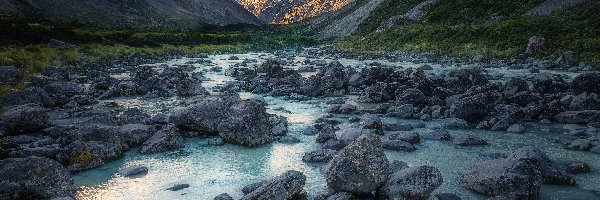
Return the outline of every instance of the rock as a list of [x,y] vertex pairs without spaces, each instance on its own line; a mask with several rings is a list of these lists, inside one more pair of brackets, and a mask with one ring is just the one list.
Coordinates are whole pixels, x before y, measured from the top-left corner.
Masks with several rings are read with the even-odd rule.
[[474,136],[459,136],[454,139],[453,142],[456,145],[462,146],[481,145],[487,145],[488,143],[484,140],[478,137]]
[[177,191],[185,189],[190,187],[190,185],[188,184],[177,184],[173,186],[166,189],[167,190],[173,191]]
[[322,143],[332,139],[336,139],[335,129],[333,125],[325,123],[321,123],[321,124],[314,125],[317,130],[317,136],[316,141]]
[[569,104],[569,110],[573,111],[594,110],[600,110],[600,98],[598,94],[592,93],[583,93],[581,94],[573,97],[570,103]]
[[390,199],[413,199],[417,200],[422,199],[427,199],[432,192],[442,184],[443,180],[441,172],[436,168],[429,166],[422,166],[418,167],[407,168],[393,173],[383,186],[377,191],[378,197],[384,197]]
[[356,199],[352,194],[344,192],[340,192],[335,194],[334,194],[326,198],[328,199],[325,200],[354,200]]
[[263,185],[266,181],[261,181],[259,182],[254,183],[244,186],[242,189],[242,191],[245,195],[250,193]]
[[600,73],[598,72],[593,72],[589,73],[583,73],[575,77],[571,83],[571,87],[576,94],[586,93],[584,92],[591,93],[600,94],[600,88],[599,88],[595,86],[600,85]]
[[411,152],[416,150],[416,148],[410,143],[404,140],[392,140],[384,137],[383,139],[382,137],[382,144],[384,149],[396,150],[398,151]]
[[229,194],[225,193],[224,193],[222,194],[221,194],[215,197],[213,200],[234,200]]
[[236,55],[231,55],[228,60],[240,60],[239,57],[235,56]]
[[4,126],[9,133],[13,134],[17,134],[40,131],[45,128],[50,126],[49,117],[45,109],[38,105],[32,104],[27,104],[14,107],[8,110],[1,115],[1,119]]
[[71,82],[55,82],[44,86],[43,88],[50,96],[54,101],[56,105],[63,105],[69,102],[70,99],[75,96],[83,94],[83,90],[77,83]]
[[75,190],[73,181],[68,170],[59,163],[48,158],[32,157],[27,158],[11,158],[0,160],[0,185],[0,199],[48,199],[65,197],[68,198],[75,198],[74,192]]
[[467,96],[454,101],[450,107],[450,116],[454,118],[464,119],[464,120],[472,122],[476,121],[487,115],[488,112],[498,99],[498,95],[492,92],[486,92],[471,96]]
[[47,107],[54,106],[54,101],[47,92],[42,89],[38,87],[34,87],[23,90],[17,91],[12,91],[5,95],[0,97],[0,108],[5,109],[12,106],[30,104],[34,104]]
[[386,134],[382,137],[382,140],[388,139],[391,140],[401,140],[414,144],[420,143],[420,137],[416,132],[410,131],[399,131],[397,132],[390,132]]
[[387,111],[387,112],[386,116],[393,117],[397,117],[405,119],[408,119],[412,117],[414,112],[414,106],[411,104],[403,104],[405,105],[397,106],[391,106]]
[[283,174],[266,181],[259,187],[248,194],[244,195],[241,200],[267,199],[289,199],[289,200],[298,198],[301,194],[307,177],[300,172],[296,171],[288,171]]
[[456,118],[449,118],[441,120],[441,125],[443,128],[450,129],[464,129],[468,128],[468,124],[465,120]]
[[14,85],[18,83],[23,77],[23,74],[21,70],[13,66],[0,66],[0,85]]
[[383,151],[382,144],[377,136],[370,135],[366,135],[360,137],[354,142],[337,153],[327,164],[324,168],[325,175],[328,186],[337,191],[348,192],[354,194],[368,194],[377,189],[388,177],[391,172],[388,161]]
[[586,139],[577,139],[568,144],[567,147],[568,149],[580,151],[588,151],[592,148],[592,144],[590,140]]
[[140,152],[144,154],[158,153],[160,152],[172,150],[180,148],[184,146],[184,140],[180,133],[179,134],[177,128],[172,125],[168,125],[165,127],[163,129],[155,133],[150,139],[143,143],[142,147],[140,148]]
[[392,124],[387,124],[383,126],[383,129],[386,131],[409,131],[413,130],[413,129],[412,125],[404,123],[396,123]]
[[533,163],[537,169],[541,173],[541,177],[544,183],[550,184],[569,185],[574,185],[575,181],[570,177],[564,174],[564,172],[560,171],[554,163],[546,154],[539,149],[532,146],[525,146],[514,151],[507,159],[518,160],[526,160]]
[[292,136],[284,136],[278,140],[278,142],[286,144],[293,144],[302,142],[297,138]]
[[600,122],[600,111],[596,110],[585,110],[583,111],[567,111],[559,113],[559,114],[554,117],[557,121],[561,123],[574,124],[586,124],[594,122]]
[[376,134],[376,131],[369,129],[355,129],[354,128],[350,129],[342,130],[339,134],[337,138],[338,141],[344,146],[346,146],[350,144],[360,137],[361,136],[367,134]]
[[202,100],[202,101],[175,112],[169,119],[170,122],[175,124],[178,128],[184,131],[196,131],[208,134],[216,135],[218,126],[221,122],[229,117],[230,109],[231,106],[239,101],[239,97],[221,96]]
[[327,114],[328,113],[341,114],[350,114],[354,112],[358,108],[354,105],[350,104],[343,104],[341,105],[333,105],[326,109]]
[[336,150],[326,149],[320,149],[316,150],[305,153],[303,157],[302,156],[302,161],[311,163],[320,162],[326,162],[332,159],[332,158],[337,152]]
[[378,116],[370,114],[366,114],[361,117],[361,127],[364,129],[369,129],[382,130],[383,127],[382,124],[381,120]]
[[435,129],[437,130],[433,130],[423,135],[422,138],[430,140],[449,140],[452,138],[447,130],[439,129]]
[[511,199],[538,199],[539,195],[540,187],[542,183],[539,170],[531,163],[525,160],[501,159],[494,160],[488,160],[461,173],[460,178],[465,188],[486,196],[507,196]]
[[525,52],[525,54],[532,55],[534,55],[540,52],[544,49],[545,39],[544,37],[540,36],[532,36],[531,38],[530,36]]
[[585,163],[581,162],[576,162],[578,163],[573,163],[567,166],[565,171],[571,173],[576,174],[583,173],[587,173],[591,171],[591,170],[590,166]]
[[396,160],[395,160],[390,163],[390,168],[393,174],[394,173],[404,169],[409,168],[408,164],[404,162]]
[[118,130],[118,132],[122,135],[124,142],[128,144],[130,146],[138,146],[140,145],[152,137],[155,131],[153,127],[148,125],[140,124],[128,124],[121,126]]
[[136,166],[132,166],[121,169],[117,172],[122,176],[127,177],[135,175],[144,174],[148,173],[148,169],[146,166],[138,165]]
[[331,140],[328,140],[321,145],[321,149],[328,149],[335,150],[339,150],[343,148],[343,145],[338,141],[333,139],[329,139]]
[[562,65],[566,67],[568,67],[574,65],[576,62],[574,53],[571,51],[564,51],[566,52],[562,52],[560,56],[556,61],[557,64]]
[[525,131],[525,127],[524,129],[523,125],[519,124],[514,124],[510,126],[507,130],[508,132],[515,133],[523,133]]
[[270,142],[274,139],[274,135],[271,129],[276,125],[272,125],[269,119],[272,115],[268,114],[264,106],[257,102],[253,101],[244,101],[234,105],[230,109],[232,110],[230,117],[221,122],[218,127],[219,134],[223,140],[229,143],[252,147],[259,146]]
[[433,70],[433,67],[431,65],[425,64],[421,66],[418,68],[418,69],[426,71],[429,70]]

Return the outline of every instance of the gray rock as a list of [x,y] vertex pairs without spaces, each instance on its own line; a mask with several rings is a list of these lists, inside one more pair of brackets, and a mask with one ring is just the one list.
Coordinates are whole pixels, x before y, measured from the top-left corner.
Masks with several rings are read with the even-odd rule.
[[117,172],[122,176],[127,177],[135,175],[145,174],[148,173],[148,169],[146,166],[138,165],[136,166],[132,166],[121,169]]
[[462,146],[481,145],[487,145],[488,143],[484,140],[478,137],[468,135],[470,136],[462,136],[456,137],[453,141],[454,144],[457,145]]
[[534,55],[540,52],[544,49],[545,38],[541,36],[534,36],[530,37],[527,45],[525,53],[529,55]]
[[142,147],[140,148],[140,152],[144,154],[158,153],[160,152],[172,150],[180,148],[184,146],[184,140],[180,133],[178,132],[177,128],[172,125],[168,125],[165,127],[163,129],[155,133],[150,139],[143,143]]
[[464,129],[468,128],[468,124],[465,120],[456,118],[448,118],[446,119],[442,119],[441,121],[441,125],[443,128],[450,129]]
[[229,194],[225,193],[224,193],[222,194],[221,194],[215,197],[213,200],[234,200]]
[[429,166],[422,166],[418,167],[407,168],[393,173],[383,186],[378,190],[377,194],[379,197],[383,197],[391,199],[411,199],[420,200],[428,198],[430,194],[442,184],[443,180],[441,172],[436,168]]
[[600,111],[596,110],[585,110],[583,111],[568,111],[562,112],[558,114],[554,117],[557,121],[561,123],[574,124],[586,124],[594,122],[600,122]]
[[396,160],[395,160],[390,163],[390,168],[392,171],[392,173],[394,173],[404,169],[409,168],[408,164],[404,162]]
[[34,87],[23,90],[17,91],[12,91],[5,95],[0,97],[0,107],[4,109],[12,106],[30,104],[35,104],[47,107],[54,106],[54,101],[47,92],[42,89],[38,87]]
[[130,146],[139,146],[152,137],[155,131],[153,127],[148,125],[140,124],[128,124],[121,126],[118,130],[118,132],[122,135],[124,142],[125,142]]
[[416,148],[410,143],[404,140],[393,140],[385,138],[382,138],[382,144],[384,149],[396,150],[397,151],[411,152],[416,150]]
[[487,92],[465,97],[454,101],[450,107],[450,116],[454,118],[464,119],[464,120],[472,122],[478,120],[482,117],[486,116],[489,111],[498,99],[498,95],[493,92]]
[[332,159],[332,158],[337,152],[336,150],[326,149],[319,149],[305,153],[303,157],[302,156],[302,161],[311,163],[320,162],[326,162]]
[[416,132],[412,131],[399,131],[397,132],[389,132],[385,134],[382,138],[382,140],[401,140],[414,144],[420,143],[420,137]]
[[568,185],[575,185],[575,180],[568,176],[561,170],[560,171],[553,161],[543,152],[539,149],[532,146],[525,146],[514,151],[507,159],[518,160],[526,160],[534,164],[534,165],[541,174],[542,181],[547,184]]
[[35,157],[30,157],[26,158],[12,158],[0,160],[0,185],[0,199],[49,199],[62,197],[75,198],[73,181],[68,170],[59,163],[51,159]]
[[449,140],[452,138],[447,130],[440,129],[436,129],[424,134],[423,134],[422,138],[424,139],[433,140]]
[[259,187],[251,192],[243,196],[241,200],[267,199],[295,199],[300,196],[304,186],[306,180],[306,176],[300,172],[296,171],[288,171],[283,174],[279,176],[273,178],[265,182]]
[[577,139],[568,144],[567,147],[568,149],[582,151],[588,151],[592,148],[592,144],[590,140],[586,139]]
[[254,101],[243,101],[243,102],[236,104],[231,107],[231,116],[219,123],[218,128],[219,134],[224,141],[235,144],[252,147],[259,146],[273,141],[274,137],[272,129],[275,126],[271,124],[269,119],[271,115],[267,113],[263,105]]
[[385,124],[383,127],[384,130],[387,131],[410,131],[414,129],[412,126],[412,125],[405,123],[396,123],[392,124]]
[[37,105],[33,104],[27,104],[14,107],[8,110],[1,115],[1,118],[4,126],[9,133],[16,134],[41,131],[43,129],[50,126],[49,117],[45,109]]
[[407,119],[411,118],[414,113],[414,106],[411,104],[403,104],[405,105],[397,106],[391,106],[387,111],[387,112],[386,116],[395,117],[397,117]]
[[344,192],[340,192],[335,194],[334,194],[326,198],[328,199],[325,200],[354,200],[356,199],[352,194]]
[[263,185],[266,181],[261,181],[259,182],[254,183],[244,186],[242,189],[242,191],[245,195],[250,193]]
[[278,141],[278,142],[286,144],[293,144],[302,142],[297,138],[292,136],[285,136],[281,138]]
[[190,185],[188,184],[177,184],[173,186],[166,189],[167,190],[173,191],[177,191],[185,189],[190,187]]
[[594,72],[590,73],[583,73],[575,77],[571,83],[571,87],[577,94],[584,93],[584,92],[591,93],[600,94],[600,88],[596,87],[596,86],[600,84],[600,73],[598,72]]
[[364,129],[369,129],[382,130],[383,126],[382,125],[381,118],[378,117],[378,116],[370,114],[366,114],[362,116],[361,117],[361,127]]
[[23,75],[22,71],[19,69],[13,66],[0,66],[0,85],[4,85],[8,84],[13,85],[20,81],[22,79]]
[[590,172],[591,170],[590,166],[588,164],[581,162],[576,162],[578,163],[573,163],[567,166],[565,171],[571,173],[575,174],[586,173]]
[[507,130],[508,132],[515,133],[523,133],[525,131],[525,127],[524,129],[523,125],[519,124],[514,124],[510,126]]
[[438,200],[463,200],[460,197],[455,194],[449,193],[439,193],[434,195],[437,199]]
[[177,111],[169,118],[170,122],[175,124],[179,128],[184,131],[196,131],[208,134],[216,135],[218,126],[221,122],[229,117],[230,109],[231,105],[239,101],[239,97],[223,96],[218,97],[213,97],[204,99],[199,102],[181,110]]
[[391,172],[388,161],[383,151],[382,144],[377,136],[370,135],[366,135],[360,137],[354,142],[337,153],[324,167],[324,171],[328,186],[337,191],[348,192],[354,194],[368,194],[377,189],[388,177]]

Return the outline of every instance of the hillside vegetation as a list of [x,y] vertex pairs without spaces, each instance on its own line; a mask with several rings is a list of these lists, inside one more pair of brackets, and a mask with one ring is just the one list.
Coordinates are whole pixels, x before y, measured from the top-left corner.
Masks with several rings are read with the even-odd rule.
[[396,15],[402,15],[421,1],[418,0],[385,0],[360,26],[358,30],[351,36],[343,38],[335,42],[336,47],[344,49],[355,49],[361,51],[422,51],[459,56],[478,56],[509,57],[524,52],[528,40],[531,36],[538,35],[546,37],[545,48],[538,56],[549,56],[556,57],[563,51],[574,51],[581,61],[593,63],[600,63],[600,2],[589,0],[576,6],[570,7],[554,12],[548,16],[523,16],[527,11],[544,2],[543,0],[524,1],[512,0],[457,0],[453,1],[443,0],[429,5],[424,8],[425,15],[420,22],[404,26],[396,26],[391,29],[381,33],[375,33],[378,26],[385,20]]

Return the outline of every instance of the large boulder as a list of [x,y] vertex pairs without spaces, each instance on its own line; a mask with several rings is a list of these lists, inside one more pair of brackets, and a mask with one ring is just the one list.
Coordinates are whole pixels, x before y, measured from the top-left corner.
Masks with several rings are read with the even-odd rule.
[[507,196],[513,199],[538,199],[539,195],[540,187],[542,183],[539,170],[535,166],[535,165],[525,160],[501,159],[494,160],[489,160],[467,170],[460,175],[464,187],[480,194],[488,196]]
[[529,38],[525,53],[529,55],[534,55],[540,52],[544,49],[545,39],[543,36],[533,36]]
[[418,167],[413,167],[400,170],[392,174],[382,187],[377,192],[377,196],[381,198],[391,199],[422,200],[427,199],[431,193],[441,185],[443,181],[442,174],[437,168],[429,166],[420,166]]
[[278,199],[285,200],[298,199],[301,195],[306,180],[306,176],[300,172],[296,171],[288,171],[283,174],[262,183],[261,186],[255,189],[251,192],[243,196],[241,200],[270,199]]
[[35,104],[27,104],[25,105],[17,106],[5,112],[1,115],[1,119],[5,128],[9,133],[16,134],[35,132],[39,131],[50,126],[49,117],[45,109]]
[[486,92],[475,95],[464,97],[453,102],[453,103],[450,107],[450,117],[456,118],[463,119],[467,121],[472,122],[476,121],[487,115],[489,111],[495,104],[498,98],[497,94],[493,92]]
[[172,125],[167,125],[161,130],[155,133],[150,139],[143,143],[142,147],[140,148],[140,152],[146,154],[157,153],[161,152],[175,149],[180,148],[184,146],[184,139],[178,131],[176,127]]
[[219,134],[224,141],[231,143],[245,146],[254,147],[271,142],[274,138],[272,130],[275,125],[271,123],[269,119],[271,115],[267,113],[265,107],[257,101],[244,101],[243,102],[233,105],[232,104],[230,117],[222,121],[218,126]]
[[70,98],[74,96],[83,94],[83,90],[77,83],[73,82],[55,82],[44,86],[43,89],[50,95],[57,105],[63,105],[69,102]]
[[324,168],[326,179],[328,186],[337,191],[347,192],[355,194],[369,194],[374,191],[383,183],[387,180],[391,172],[389,162],[384,154],[382,145],[378,137],[373,135],[364,135],[348,146],[343,149],[330,160]]
[[584,73],[579,75],[575,77],[571,83],[571,87],[577,94],[586,92],[589,93],[593,93],[600,94],[600,88],[596,86],[600,85],[600,73],[598,72],[594,72],[592,73]]
[[239,101],[239,97],[231,96],[212,96],[201,100],[198,102],[185,108],[175,112],[169,119],[171,123],[175,124],[180,129],[184,131],[194,131],[216,135],[219,123],[229,117],[230,109],[231,105]]
[[326,162],[332,159],[333,157],[337,152],[336,150],[328,149],[317,149],[317,150],[306,152],[302,158],[302,161],[311,163],[322,162]]
[[11,158],[0,161],[0,193],[0,199],[41,199],[64,198],[74,198],[74,193],[75,189],[69,171],[63,167],[60,163],[50,159],[37,157],[29,157],[27,158]]
[[575,185],[575,180],[570,177],[556,165],[544,152],[539,149],[532,146],[525,146],[514,151],[508,158],[516,160],[527,160],[531,162],[536,165],[541,174],[544,183],[550,184],[567,185]]

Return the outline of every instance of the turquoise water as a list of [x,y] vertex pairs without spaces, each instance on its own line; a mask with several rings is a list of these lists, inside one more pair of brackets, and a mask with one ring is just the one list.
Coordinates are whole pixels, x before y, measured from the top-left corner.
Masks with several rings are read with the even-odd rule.
[[[300,161],[305,152],[313,150],[319,147],[313,136],[301,135],[301,130],[323,114],[326,99],[318,99],[307,101],[289,101],[279,98],[242,93],[241,98],[264,98],[268,104],[269,112],[289,117],[289,134],[300,139],[302,143],[292,144],[281,144],[276,142],[257,148],[249,148],[226,144],[222,146],[211,146],[207,144],[208,139],[186,139],[185,148],[177,151],[148,155],[137,154],[137,149],[130,150],[124,158],[107,164],[98,168],[78,173],[74,177],[78,190],[78,199],[210,199],[222,193],[228,193],[236,199],[242,197],[241,188],[245,185],[276,176],[288,170],[302,171],[308,177],[305,189],[310,196],[326,191],[325,179],[320,171],[321,164],[310,164]],[[487,140],[491,145],[475,147],[458,147],[447,141],[423,141],[416,146],[418,150],[414,152],[385,151],[389,160],[401,160],[412,166],[430,165],[439,169],[443,173],[444,184],[433,193],[448,192],[457,194],[464,199],[486,199],[463,188],[458,179],[458,173],[464,169],[478,163],[492,153],[507,153],[526,145],[532,145],[541,149],[559,164],[566,164],[577,161],[585,162],[595,169],[600,169],[599,155],[590,153],[564,150],[560,144],[552,143],[553,139],[569,138],[561,133],[560,125],[528,124],[528,133],[520,135],[501,132],[474,130],[450,130],[452,136],[471,134],[476,135]],[[600,172],[593,170],[590,174],[572,175],[578,182],[578,186],[544,186],[541,193],[542,199],[600,199],[598,195],[589,190],[600,191]],[[132,99],[113,99],[127,107],[138,107],[153,113],[170,113],[180,108],[186,100],[177,98],[155,99],[136,98]],[[116,175],[118,168],[142,164],[149,168],[149,173],[143,176],[127,178]],[[202,84],[208,89],[233,79],[217,72],[208,72],[204,75],[212,80]],[[424,123],[426,128],[415,129],[421,133],[440,125],[434,121],[429,122],[383,118],[384,122],[389,123],[400,121],[414,124]],[[213,63],[226,69],[230,65],[240,61],[227,61],[228,55],[211,56]],[[183,183],[190,184],[189,188],[178,191],[164,190],[174,185]],[[262,59],[273,55],[239,54],[240,58]],[[341,60],[346,65],[356,66],[366,62],[352,60]],[[175,65],[187,62],[189,58],[168,61],[167,65]],[[421,66],[405,62],[395,66]],[[212,66],[194,64],[200,70]],[[340,115],[335,117],[344,120],[349,116]],[[373,105],[359,104],[364,107],[372,107]],[[296,61],[304,60],[299,57]]]

